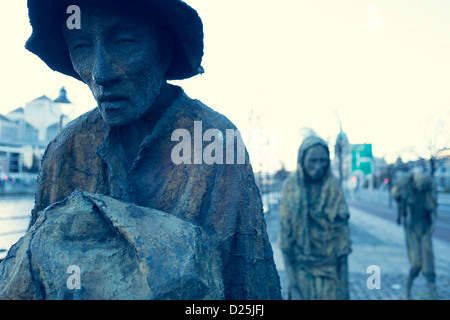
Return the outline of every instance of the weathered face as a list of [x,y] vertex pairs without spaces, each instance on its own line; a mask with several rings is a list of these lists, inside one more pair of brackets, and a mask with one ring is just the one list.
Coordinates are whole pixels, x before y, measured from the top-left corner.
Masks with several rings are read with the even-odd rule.
[[328,169],[329,163],[329,156],[326,150],[323,146],[319,145],[315,145],[306,151],[303,161],[303,167],[305,172],[311,180],[318,181],[323,179]]
[[81,29],[75,29],[69,30],[64,24],[63,29],[64,37],[69,50],[74,69],[89,87],[95,98],[102,116],[109,126],[120,126],[132,123],[142,117],[151,107],[159,93],[164,80],[164,76],[169,66],[170,60],[163,52],[156,28],[124,10],[118,10],[111,6],[98,7],[87,4],[80,6],[81,14]]

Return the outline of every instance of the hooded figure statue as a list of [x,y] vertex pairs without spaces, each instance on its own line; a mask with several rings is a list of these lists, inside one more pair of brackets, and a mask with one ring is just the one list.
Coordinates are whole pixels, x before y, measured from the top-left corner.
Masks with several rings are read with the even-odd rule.
[[408,257],[411,265],[407,282],[406,293],[406,298],[410,300],[411,294],[411,290],[414,279],[418,276],[421,271],[426,278],[428,282],[430,292],[432,299],[437,299],[437,295],[435,281],[434,258],[432,243],[432,234],[434,231],[436,222],[437,192],[434,180],[430,177],[422,173],[411,173],[398,178],[391,192],[397,204],[398,214],[397,222],[400,226],[403,218]]
[[310,136],[304,140],[299,149],[298,157],[297,170],[288,177],[283,186],[283,194],[280,212],[280,246],[283,253],[287,274],[289,299],[296,300],[320,300],[349,299],[348,282],[347,257],[351,251],[351,245],[348,225],[349,213],[342,189],[338,181],[333,175],[330,168],[329,150],[325,141],[315,136]]
[[31,224],[26,236],[10,249],[6,258],[0,265],[0,299],[54,299],[66,296],[66,267],[79,263],[81,286],[85,286],[84,299],[281,299],[280,283],[266,229],[261,199],[245,147],[236,127],[224,116],[186,95],[183,89],[166,81],[186,79],[203,72],[201,65],[203,53],[203,30],[202,21],[195,10],[181,0],[28,0],[29,17],[33,32],[25,47],[41,58],[51,69],[83,81],[90,88],[98,106],[65,126],[49,144],[41,162]]

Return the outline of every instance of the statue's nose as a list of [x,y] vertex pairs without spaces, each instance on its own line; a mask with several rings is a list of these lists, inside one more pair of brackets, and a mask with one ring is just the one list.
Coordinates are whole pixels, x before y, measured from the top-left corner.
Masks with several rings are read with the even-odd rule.
[[95,59],[93,67],[92,75],[92,79],[96,85],[103,86],[108,86],[120,80],[120,76],[117,69],[117,65],[106,51],[102,48],[98,48],[94,59]]

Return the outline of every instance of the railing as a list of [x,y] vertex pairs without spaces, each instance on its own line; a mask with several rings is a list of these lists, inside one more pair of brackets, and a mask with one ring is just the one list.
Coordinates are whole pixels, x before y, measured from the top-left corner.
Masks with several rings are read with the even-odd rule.
[[34,194],[36,189],[37,174],[23,173],[11,173],[7,175],[3,173],[0,178],[0,195],[29,194]]
[[[26,233],[31,216],[30,214],[24,215],[13,215],[8,214],[9,211],[7,210],[8,215],[0,217],[0,227],[1,225],[0,234],[0,263],[6,256],[7,252],[14,243],[15,243]],[[0,210],[5,209],[2,205]],[[5,214],[5,210],[3,213]]]
[[[9,249],[9,246],[14,244],[14,240],[12,243],[10,238],[8,242],[8,237],[14,236],[16,237],[13,238],[18,240],[21,236],[25,234],[27,230],[25,229],[13,229],[13,230],[0,233],[0,263],[4,258],[5,255],[6,257],[6,253]],[[30,220],[30,215],[25,215],[27,216],[23,216],[1,217],[0,220],[0,224],[7,223],[13,220]]]

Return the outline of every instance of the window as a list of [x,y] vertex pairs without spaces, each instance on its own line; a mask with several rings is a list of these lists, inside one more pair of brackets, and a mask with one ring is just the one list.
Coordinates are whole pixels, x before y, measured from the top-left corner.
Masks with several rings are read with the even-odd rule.
[[19,173],[20,171],[20,156],[22,156],[18,153],[11,153],[10,156],[9,167],[9,171],[13,173]]
[[2,126],[2,132],[1,132],[3,140],[13,140],[17,139],[18,131],[17,127],[8,126],[4,126],[3,128]]

